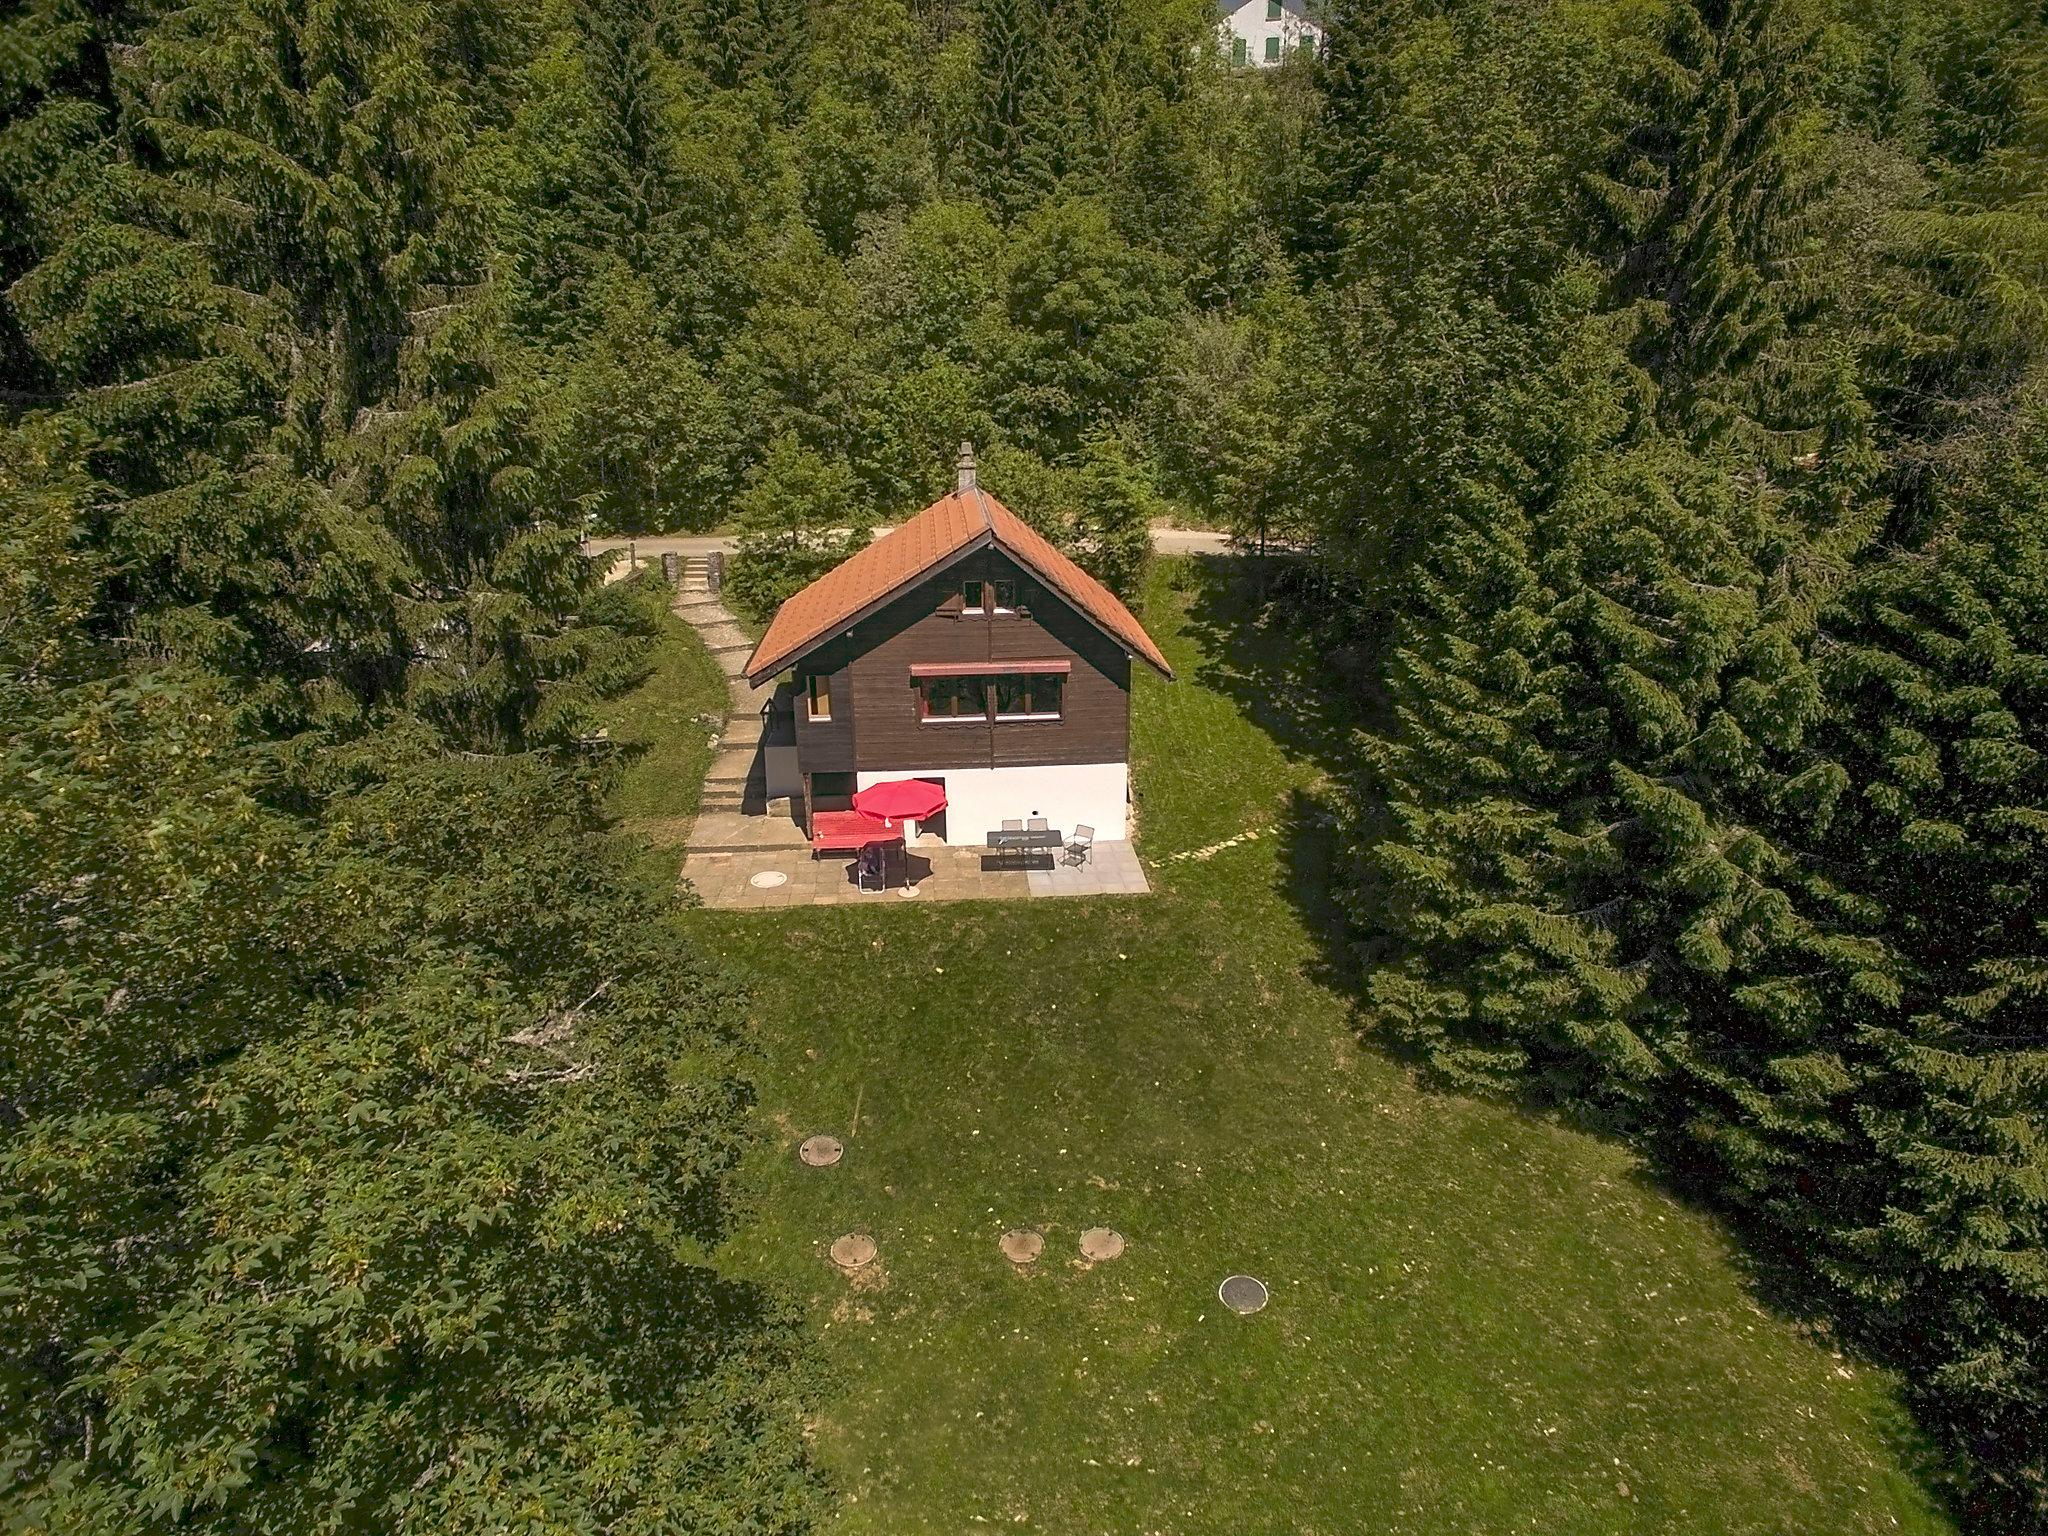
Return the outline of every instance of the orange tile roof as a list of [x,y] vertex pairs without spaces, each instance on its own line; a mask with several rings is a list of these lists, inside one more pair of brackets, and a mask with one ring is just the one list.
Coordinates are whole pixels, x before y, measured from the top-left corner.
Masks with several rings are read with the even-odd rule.
[[1170,678],[1172,669],[1137,619],[1110,591],[983,489],[951,492],[783,602],[744,668],[751,683],[778,672],[872,605],[907,586],[950,557],[986,535],[1124,647]]

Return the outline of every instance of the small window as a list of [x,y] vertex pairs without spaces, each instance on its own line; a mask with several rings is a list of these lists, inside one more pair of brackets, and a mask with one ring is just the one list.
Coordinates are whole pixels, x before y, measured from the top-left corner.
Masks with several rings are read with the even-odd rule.
[[810,674],[807,679],[808,715],[811,720],[829,720],[831,716],[830,676],[826,674]]
[[941,677],[921,679],[919,685],[921,719],[938,721],[986,719],[987,710],[987,683],[984,677]]
[[1018,597],[1018,587],[1016,582],[999,580],[990,584],[994,591],[994,607],[996,612],[1010,612],[1016,609]]
[[1233,62],[1237,65],[1245,65],[1248,61],[1248,40],[1239,36],[1233,40]]
[[1264,57],[1267,62],[1277,62],[1281,55],[1281,39],[1275,36],[1270,36],[1265,39],[1264,52]]
[[1058,674],[1026,674],[1014,676],[998,676],[994,682],[996,716],[1000,720],[1057,720],[1063,716],[1063,677]]
[[1266,20],[1271,21],[1278,21],[1282,19],[1283,9],[1281,0],[1267,0]]
[[984,582],[977,580],[970,580],[963,583],[963,612],[978,613],[984,611]]

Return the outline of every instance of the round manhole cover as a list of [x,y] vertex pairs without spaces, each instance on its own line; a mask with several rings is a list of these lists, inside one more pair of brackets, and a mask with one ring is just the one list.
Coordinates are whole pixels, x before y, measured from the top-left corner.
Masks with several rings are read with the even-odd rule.
[[1218,1295],[1223,1304],[1239,1314],[1250,1314],[1259,1311],[1268,1303],[1267,1287],[1255,1277],[1240,1274],[1228,1277],[1219,1285]]
[[759,872],[751,876],[749,882],[750,886],[760,889],[771,889],[785,885],[789,878],[787,874],[781,871],[768,870]]
[[861,1269],[871,1263],[876,1258],[877,1246],[870,1236],[858,1233],[849,1233],[835,1239],[830,1248],[830,1256],[835,1265],[849,1271]]
[[843,1147],[839,1140],[829,1135],[819,1134],[806,1139],[800,1144],[799,1153],[801,1161],[812,1167],[829,1167],[839,1161],[843,1153]]
[[1021,1266],[1031,1263],[1039,1257],[1044,1247],[1044,1239],[1041,1233],[1032,1229],[1013,1229],[1004,1233],[999,1240],[999,1247],[1004,1256],[1013,1264]]
[[1091,1262],[1107,1261],[1119,1257],[1125,1248],[1125,1240],[1120,1233],[1111,1228],[1098,1226],[1087,1229],[1080,1234],[1079,1248],[1083,1258]]

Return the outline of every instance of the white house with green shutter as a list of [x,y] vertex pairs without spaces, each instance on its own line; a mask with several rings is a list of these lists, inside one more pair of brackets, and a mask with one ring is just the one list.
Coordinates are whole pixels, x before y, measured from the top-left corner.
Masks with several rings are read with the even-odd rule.
[[1323,30],[1310,20],[1305,0],[1219,0],[1218,39],[1234,64],[1262,67],[1277,65],[1284,58],[1304,48],[1312,51],[1320,45]]

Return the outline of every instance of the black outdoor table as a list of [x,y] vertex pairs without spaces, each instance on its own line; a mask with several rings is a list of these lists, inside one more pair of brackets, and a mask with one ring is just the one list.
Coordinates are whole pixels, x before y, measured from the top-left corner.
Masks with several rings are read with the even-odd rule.
[[987,849],[1000,856],[1043,852],[1048,854],[1064,846],[1064,835],[1056,829],[1037,830],[1004,830],[990,831],[987,835]]

